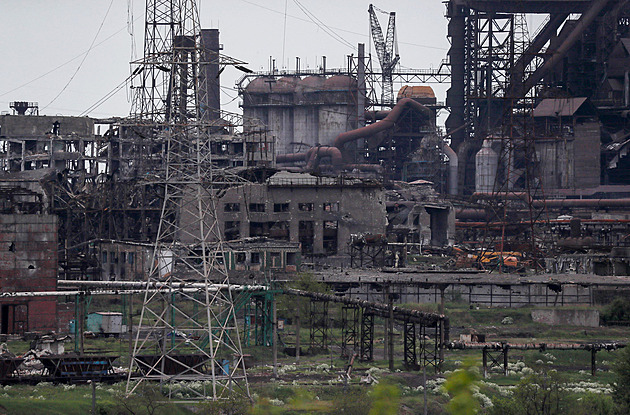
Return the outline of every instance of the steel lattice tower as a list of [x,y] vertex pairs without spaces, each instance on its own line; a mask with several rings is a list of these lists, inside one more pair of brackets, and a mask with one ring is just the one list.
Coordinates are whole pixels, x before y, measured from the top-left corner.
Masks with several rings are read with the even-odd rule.
[[[199,109],[206,91],[202,71],[205,58],[200,42],[200,26],[195,0],[146,0],[146,16],[144,58],[135,64],[134,74],[139,83],[134,89],[132,117],[137,132],[141,130],[164,149],[164,170],[158,174],[158,182],[164,185],[164,200],[153,258],[130,365],[127,392],[131,394],[140,383],[149,380],[159,381],[168,391],[170,398],[215,399],[229,397],[233,393],[249,396],[249,391],[231,289],[225,263],[225,251],[217,221],[215,205],[216,191],[229,184],[230,180],[223,172],[212,169],[210,126]],[[205,289],[196,290],[182,289],[182,285],[191,281],[205,283]]]

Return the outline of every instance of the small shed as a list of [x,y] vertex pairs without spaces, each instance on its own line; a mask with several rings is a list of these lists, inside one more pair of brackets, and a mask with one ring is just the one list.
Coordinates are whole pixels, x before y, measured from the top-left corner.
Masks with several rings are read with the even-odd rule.
[[123,326],[122,321],[123,315],[119,312],[97,312],[88,314],[86,330],[97,334],[112,335],[119,335],[125,331],[126,327]]

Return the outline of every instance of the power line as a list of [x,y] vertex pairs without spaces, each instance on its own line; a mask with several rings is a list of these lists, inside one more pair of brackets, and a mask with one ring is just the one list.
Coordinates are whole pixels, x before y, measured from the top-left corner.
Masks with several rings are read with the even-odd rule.
[[122,89],[132,77],[130,74],[128,77],[96,102],[82,112],[79,116],[83,116],[90,112],[99,107],[108,100],[112,97],[121,89]]
[[[416,43],[398,41],[400,45],[401,44],[431,49],[446,51],[448,48]],[[285,13],[281,11],[273,9],[263,5],[247,0],[240,0],[240,1],[276,14],[284,15]],[[363,37],[370,37],[366,34],[353,31],[345,29],[332,26],[328,26],[332,29],[334,29],[337,31],[343,32]],[[287,16],[297,20],[313,24],[315,24],[313,21],[289,14]]]
[[[87,52],[85,51],[52,69],[37,77],[21,85],[10,90],[0,94],[0,98],[20,89],[33,83],[41,79],[65,66],[78,59],[82,57]],[[127,29],[127,25],[126,25],[101,41],[93,46],[93,49],[101,45],[115,36],[124,30]],[[134,20],[137,20],[141,17],[138,17]]]
[[304,7],[298,0],[293,0],[294,2],[310,20],[326,33],[334,39],[343,44],[349,47],[354,51],[354,45],[353,45],[347,41],[342,37],[336,33],[326,25],[318,18]]
[[75,71],[60,92],[46,105],[41,109],[43,110],[45,109],[57,100],[70,84],[78,73],[90,52],[93,48],[97,38],[101,31],[103,27],[107,17],[111,9],[114,0],[111,0],[101,23],[88,49],[85,53],[81,61]]

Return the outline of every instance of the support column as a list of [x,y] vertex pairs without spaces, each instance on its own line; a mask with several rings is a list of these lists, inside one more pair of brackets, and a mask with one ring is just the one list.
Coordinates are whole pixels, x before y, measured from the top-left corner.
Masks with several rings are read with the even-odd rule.
[[482,363],[483,377],[486,378],[488,377],[487,362],[487,351],[486,347],[483,347],[482,352]]

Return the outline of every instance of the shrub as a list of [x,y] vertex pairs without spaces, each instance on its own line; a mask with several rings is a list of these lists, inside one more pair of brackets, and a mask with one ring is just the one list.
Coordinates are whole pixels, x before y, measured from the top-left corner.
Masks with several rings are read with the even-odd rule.
[[601,319],[604,323],[609,322],[630,321],[630,300],[626,298],[617,297],[607,306],[604,309],[601,314]]

